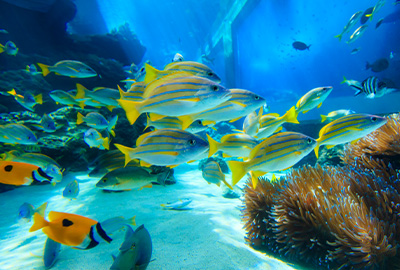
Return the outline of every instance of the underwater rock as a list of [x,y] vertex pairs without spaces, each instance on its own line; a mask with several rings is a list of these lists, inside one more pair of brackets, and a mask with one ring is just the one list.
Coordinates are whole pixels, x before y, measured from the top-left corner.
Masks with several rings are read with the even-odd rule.
[[[374,173],[363,172],[357,167],[323,167],[319,166],[314,167],[308,166],[292,170],[286,177],[272,183],[265,179],[259,178],[259,184],[254,190],[250,179],[245,188],[243,219],[247,233],[246,241],[253,247],[275,255],[282,259],[314,269],[320,268],[329,269],[392,269],[398,260],[397,245],[400,234],[400,188],[397,170],[391,169]],[[388,171],[391,177],[386,178]]]
[[243,192],[238,186],[234,186],[232,191],[229,187],[228,187],[225,185],[221,185],[222,189],[222,195],[224,198],[233,199],[240,198],[242,196]]
[[319,157],[316,164],[323,166],[327,165],[332,166],[340,166],[344,165],[344,163],[341,158],[341,156],[343,153],[344,146],[345,145],[341,144],[340,145],[336,145],[335,147],[328,149],[325,147],[321,148],[320,152],[319,153]]

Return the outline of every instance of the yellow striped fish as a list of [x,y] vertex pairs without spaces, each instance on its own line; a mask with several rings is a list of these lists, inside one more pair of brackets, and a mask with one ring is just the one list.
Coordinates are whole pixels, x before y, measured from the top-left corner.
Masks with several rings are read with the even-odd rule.
[[263,175],[270,171],[286,170],[291,167],[312,151],[317,144],[316,140],[300,133],[292,132],[281,132],[283,133],[278,133],[268,138],[256,146],[251,152],[247,161],[242,162],[238,161],[228,161],[228,165],[232,173],[232,186],[236,185],[247,172],[251,172],[253,187],[255,188],[258,181],[258,177]]
[[203,166],[202,173],[203,178],[210,184],[212,183],[218,185],[216,186],[220,186],[222,182],[231,189],[233,189],[229,183],[228,184],[225,178],[225,174],[222,171],[219,164],[215,161],[209,161]]
[[341,144],[353,141],[361,138],[385,124],[386,124],[387,120],[386,118],[373,115],[365,114],[349,114],[351,115],[344,116],[326,125],[320,130],[319,135],[315,149],[315,154],[318,159],[319,146],[323,145],[327,145],[328,149],[338,144]]
[[203,124],[214,124],[221,121],[228,121],[233,122],[245,116],[251,112],[265,105],[267,101],[262,97],[250,91],[242,89],[230,89],[231,94],[231,98],[223,103],[215,107],[195,114],[187,115],[179,117],[183,123],[183,128],[187,127],[191,123],[196,120],[201,119],[203,122]]
[[325,99],[326,99],[333,89],[333,87],[329,86],[327,87],[321,87],[315,88],[306,93],[297,103],[296,105],[296,109],[297,113],[301,112],[305,113],[316,107],[320,107]]
[[147,118],[147,123],[146,128],[149,127],[153,127],[156,129],[170,128],[179,129],[185,130],[191,133],[197,133],[205,130],[209,127],[207,126],[203,126],[202,121],[200,120],[193,121],[189,126],[190,127],[184,128],[182,126],[182,121],[178,120],[180,119],[176,117],[164,117],[158,120],[154,121],[153,122],[149,116]]
[[192,75],[198,76],[202,77],[207,78],[216,82],[220,82],[220,79],[214,71],[205,65],[201,63],[192,61],[180,61],[178,62],[173,62],[165,66],[163,70],[158,70],[146,63],[145,65],[146,75],[144,81],[147,84],[156,79],[169,74],[179,71],[190,73]]
[[282,130],[282,125],[287,122],[290,123],[299,124],[298,120],[297,119],[297,114],[294,106],[282,116],[280,116],[277,114],[272,114],[262,115],[260,119],[260,126],[256,135],[257,139],[266,138],[270,136],[274,133],[278,132]]
[[[168,80],[154,88],[143,101],[135,101],[120,99],[118,101],[121,106],[125,111],[128,119],[131,124],[134,123],[141,113],[146,112],[162,115],[171,116],[179,116],[196,113],[216,106],[224,102],[230,98],[230,92],[222,86],[208,79],[200,77],[193,76],[191,77],[180,77]],[[158,120],[153,118],[152,120]]]
[[207,142],[199,136],[182,130],[174,129],[160,129],[142,135],[137,139],[136,148],[131,148],[118,144],[114,144],[125,156],[125,165],[129,163],[132,159],[140,159],[141,166],[148,166],[152,165],[163,166],[175,166],[192,160],[196,160],[198,156],[207,151],[209,147]]
[[143,83],[145,82],[137,82],[133,83],[128,91],[124,92],[118,84],[118,88],[120,95],[120,99],[124,99],[136,101],[140,101],[143,100],[143,94],[146,87],[147,86]]
[[216,141],[210,136],[207,134],[208,141],[210,146],[209,153],[209,157],[218,151],[222,151],[224,157],[248,157],[251,151],[258,143],[256,139],[249,135],[244,133],[237,133],[233,134],[229,134],[222,137],[220,143]]

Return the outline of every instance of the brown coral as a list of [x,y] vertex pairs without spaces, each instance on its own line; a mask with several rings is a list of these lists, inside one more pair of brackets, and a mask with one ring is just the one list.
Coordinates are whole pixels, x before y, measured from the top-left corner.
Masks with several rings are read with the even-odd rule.
[[361,172],[353,168],[317,167],[304,166],[303,168],[291,171],[284,182],[280,182],[279,190],[273,185],[264,180],[260,181],[261,185],[254,190],[250,183],[246,188],[244,218],[250,241],[254,244],[263,244],[266,249],[272,248],[279,249],[278,253],[288,258],[299,259],[299,254],[302,262],[307,261],[315,267],[341,267],[345,269],[376,269],[392,262],[388,260],[397,254],[397,242],[400,235],[400,225],[397,217],[400,212],[397,206],[399,195],[396,188],[372,174],[365,172]]

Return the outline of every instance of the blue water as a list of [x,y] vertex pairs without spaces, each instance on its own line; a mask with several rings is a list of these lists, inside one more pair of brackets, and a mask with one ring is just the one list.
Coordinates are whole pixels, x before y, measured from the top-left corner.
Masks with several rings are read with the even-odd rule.
[[[336,110],[350,109],[360,113],[385,115],[399,111],[400,93],[396,92],[374,99],[366,99],[364,94],[354,97],[354,89],[342,83],[344,77],[361,82],[371,75],[383,80],[392,88],[400,89],[400,17],[376,27],[377,21],[400,10],[400,6],[389,0],[366,24],[368,28],[360,38],[353,43],[347,45],[350,35],[361,25],[358,21],[343,37],[341,41],[336,38],[353,14],[376,5],[376,0],[343,1],[216,0],[122,0],[4,1],[0,0],[0,45],[13,40],[19,49],[15,56],[4,52],[0,54],[0,127],[13,123],[28,125],[38,124],[44,113],[51,114],[63,107],[50,98],[49,92],[57,89],[76,94],[76,82],[89,88],[125,86],[122,80],[134,76],[125,72],[133,63],[139,70],[146,62],[161,70],[170,63],[176,53],[182,54],[185,60],[200,62],[211,68],[221,79],[221,84],[227,88],[241,88],[249,90],[265,98],[271,113],[283,114],[311,89],[322,86],[332,86],[333,90],[322,106],[297,117],[304,125],[297,125],[296,130],[315,138],[319,135],[320,115]],[[44,269],[42,261],[45,236],[41,231],[34,234],[27,233],[32,223],[20,224],[16,218],[19,206],[27,201],[36,207],[47,201],[50,211],[62,211],[82,215],[101,221],[111,217],[137,215],[137,225],[145,224],[153,239],[154,254],[148,269],[292,269],[292,265],[268,256],[249,247],[244,240],[246,235],[241,219],[242,193],[232,200],[224,198],[222,188],[204,182],[198,161],[207,157],[207,153],[175,169],[177,184],[164,187],[158,185],[150,189],[116,193],[103,193],[94,186],[101,178],[87,176],[96,159],[106,151],[99,145],[90,147],[83,139],[88,126],[76,125],[77,105],[69,105],[72,112],[58,117],[59,131],[49,134],[33,129],[40,143],[28,146],[0,142],[0,155],[13,150],[46,154],[58,162],[65,171],[63,181],[55,186],[47,185],[28,186],[14,189],[14,185],[0,185],[0,208],[4,209],[4,216],[0,222],[0,269]],[[120,231],[116,242],[87,251],[64,248],[53,269],[109,269],[112,263],[111,254],[117,254],[124,235]],[[103,130],[100,135],[111,140],[110,149],[115,150],[114,143],[135,147],[136,138],[145,131],[145,120],[130,126],[123,109],[108,110],[103,103],[102,108],[86,107],[84,113],[100,112],[109,120],[117,114],[119,118],[114,139]],[[53,64],[62,60],[75,60],[84,62],[99,72],[97,76],[85,78],[52,74],[43,77],[37,64],[38,73],[25,72],[26,65],[40,63]],[[43,94],[43,104],[37,104],[31,112],[17,103],[7,92],[13,89],[19,94]],[[188,211],[166,212],[160,205],[188,197],[194,201]],[[216,131],[208,129],[207,133],[217,138],[242,128],[243,118],[232,124],[220,124]],[[76,177],[82,189],[75,201],[61,197],[64,187]],[[366,62],[372,63],[381,58],[386,58],[390,66],[379,73],[366,68]],[[294,50],[292,43],[299,40],[310,47],[305,50]],[[69,10],[71,15],[67,23],[57,23]],[[314,165],[315,159],[312,152],[304,163]],[[124,35],[121,25],[132,32]],[[350,54],[354,48],[361,48],[357,54]],[[229,183],[232,176],[230,172],[225,174]],[[61,3],[66,5],[59,10],[55,7]],[[2,137],[10,136],[0,130]],[[205,131],[199,135],[206,139]],[[243,188],[243,179],[239,185]]]

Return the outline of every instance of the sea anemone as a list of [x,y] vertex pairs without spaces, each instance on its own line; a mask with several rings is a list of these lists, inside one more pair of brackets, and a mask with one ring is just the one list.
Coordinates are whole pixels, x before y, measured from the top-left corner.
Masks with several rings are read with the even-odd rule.
[[[394,265],[394,261],[400,236],[399,218],[400,210],[400,198],[396,185],[399,180],[392,175],[389,182],[383,177],[377,176],[367,171],[363,171],[354,167],[317,167],[306,166],[293,170],[282,180],[275,184],[270,184],[268,180],[260,179],[260,185],[255,190],[248,181],[245,191],[245,206],[243,210],[243,217],[247,234],[247,240],[254,246],[258,246],[298,263],[306,262],[314,268],[319,267],[349,269],[376,269]],[[392,173],[396,172],[392,169],[388,170]]]

